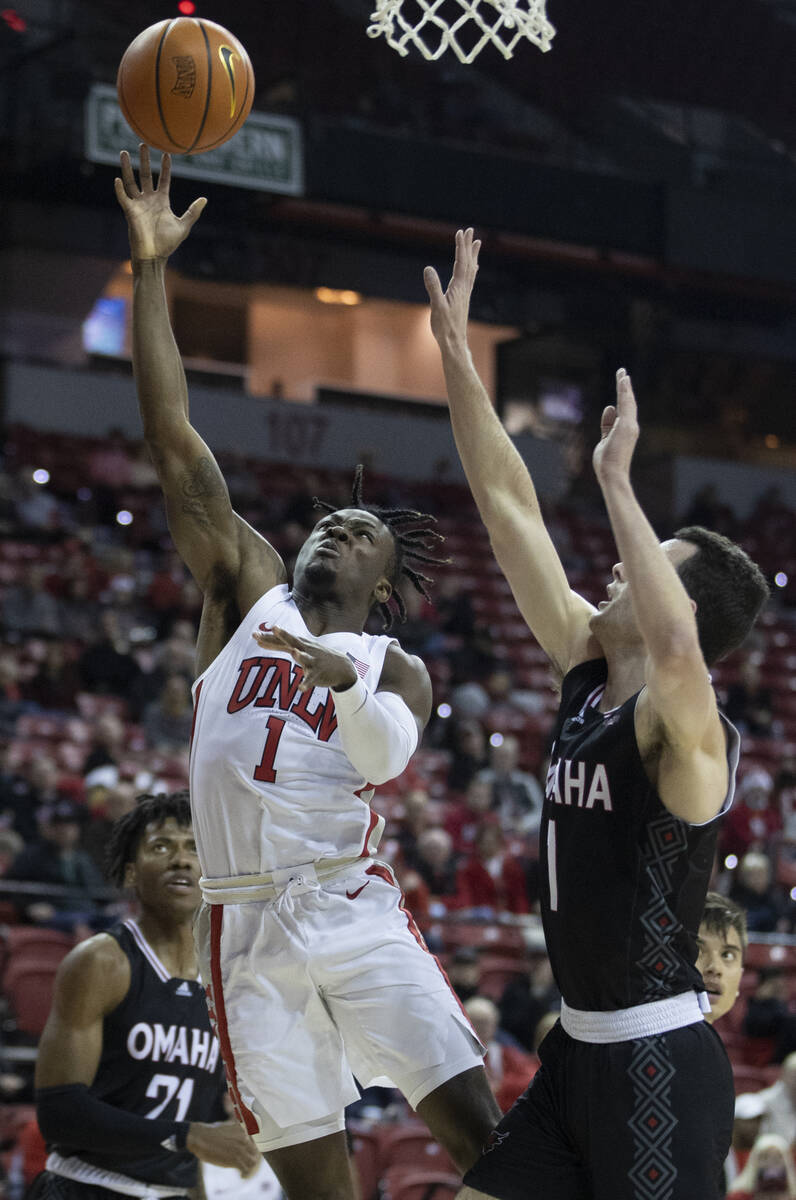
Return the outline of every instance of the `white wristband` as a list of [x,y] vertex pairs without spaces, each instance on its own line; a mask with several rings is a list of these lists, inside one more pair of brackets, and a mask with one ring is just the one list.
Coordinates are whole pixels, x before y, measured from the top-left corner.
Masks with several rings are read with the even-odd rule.
[[367,782],[377,785],[396,777],[405,769],[417,745],[419,737],[417,723],[406,703],[398,694],[387,691],[372,693],[359,677],[346,691],[332,692],[341,740],[345,752],[352,764]]

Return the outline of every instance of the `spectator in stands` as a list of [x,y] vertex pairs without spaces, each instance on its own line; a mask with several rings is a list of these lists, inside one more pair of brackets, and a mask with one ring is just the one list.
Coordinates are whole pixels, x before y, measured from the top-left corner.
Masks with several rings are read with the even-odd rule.
[[556,1018],[560,1007],[560,995],[554,981],[541,929],[528,931],[526,935],[527,952],[527,975],[513,977],[506,985],[499,1003],[501,1026],[529,1051],[536,1050],[535,1034],[541,1021],[545,1015],[552,1012]]
[[497,811],[502,829],[506,832],[533,836],[538,834],[543,798],[541,786],[535,777],[519,768],[519,743],[516,737],[504,734],[502,741],[490,746],[490,766],[479,772],[476,778],[487,783],[491,791],[491,808]]
[[71,528],[73,523],[66,506],[46,489],[33,481],[31,468],[22,467],[17,473],[15,483],[15,496],[16,514],[21,532],[36,540],[47,541],[62,537],[65,530]]
[[0,826],[13,829],[26,841],[36,836],[35,806],[31,801],[31,785],[25,774],[11,764],[11,742],[4,741],[0,743]]
[[83,774],[87,776],[98,767],[109,765],[118,766],[125,749],[125,727],[120,717],[110,710],[101,713],[94,721],[91,732],[91,747],[83,764]]
[[455,907],[456,887],[456,866],[451,836],[443,828],[432,828],[424,831],[417,840],[416,851],[407,865],[415,869],[427,885],[432,901],[436,901],[438,906]]
[[796,1014],[790,1009],[788,982],[785,970],[777,965],[760,968],[757,987],[749,997],[743,1023],[743,1032],[748,1038],[758,1039],[757,1048],[761,1053],[761,1060],[781,1063],[790,1054],[796,1051]]
[[483,728],[476,719],[469,719],[455,722],[451,746],[452,757],[448,773],[447,783],[450,791],[462,793],[466,790],[470,782],[479,771],[488,765],[486,739]]
[[742,732],[757,737],[769,737],[773,731],[773,705],[771,689],[762,685],[760,666],[756,657],[749,655],[739,667],[739,679],[728,688],[724,710],[727,717]]
[[457,875],[457,903],[459,907],[483,910],[494,914],[508,912],[517,914],[530,912],[524,869],[519,860],[507,851],[504,836],[496,820],[485,819],[481,824],[477,833],[473,852],[459,869]]
[[752,1148],[747,1164],[733,1183],[732,1190],[728,1193],[727,1200],[796,1200],[796,1177],[791,1156],[789,1140],[781,1136],[761,1134]]
[[753,768],[746,773],[738,784],[735,801],[729,812],[723,820],[719,836],[721,857],[732,854],[740,858],[750,849],[766,850],[771,837],[782,828],[782,816],[773,801],[773,780],[769,773],[761,768]]
[[479,772],[469,783],[463,798],[449,801],[446,806],[444,824],[453,839],[454,850],[457,854],[472,853],[480,825],[484,818],[493,809],[493,792],[489,782],[482,777],[483,773]]
[[189,742],[193,717],[193,708],[190,688],[184,677],[179,674],[173,674],[167,678],[159,698],[148,705],[144,713],[143,724],[148,744],[151,749],[166,753],[182,751],[186,749]]
[[183,589],[186,581],[186,571],[178,555],[171,551],[161,569],[154,574],[150,583],[147,595],[148,603],[157,615],[159,636],[163,636],[177,617],[181,609]]
[[774,783],[774,803],[782,818],[783,826],[783,837],[796,844],[796,755],[787,752],[782,759]]
[[106,848],[111,829],[114,823],[133,810],[136,804],[136,787],[132,782],[122,781],[105,790],[102,806],[92,811],[83,839],[83,847],[101,871],[105,868]]
[[47,587],[48,568],[40,563],[33,563],[23,569],[17,582],[6,587],[2,602],[2,624],[5,630],[23,635],[39,635],[47,637],[55,637],[61,634],[61,623],[60,606]]
[[460,1001],[464,1004],[472,998],[480,994],[480,984],[482,967],[480,950],[475,946],[459,946],[452,954],[447,965],[447,973],[449,981]]
[[400,827],[395,835],[399,856],[407,864],[414,861],[417,851],[417,842],[422,833],[431,827],[434,819],[428,791],[424,788],[415,787],[408,790],[403,798],[402,803],[393,814],[395,819],[400,821]]
[[44,657],[35,674],[23,687],[24,697],[45,709],[54,710],[66,710],[74,708],[76,695],[80,688],[80,680],[75,661],[69,656],[64,642],[58,638],[53,638],[47,642]]
[[525,1089],[540,1065],[537,1057],[498,1039],[499,1015],[497,1006],[487,997],[475,996],[465,1001],[464,1008],[480,1040],[486,1048],[484,1061],[489,1082],[501,1111],[506,1112]]
[[14,862],[24,849],[24,842],[21,836],[13,829],[0,827],[0,878],[4,878]]
[[534,1029],[533,1034],[532,1048],[534,1053],[538,1054],[539,1048],[547,1035],[555,1026],[559,1022],[560,1016],[559,1010],[550,1010],[544,1014],[537,1023]]
[[69,800],[61,800],[38,811],[39,839],[22,850],[5,877],[29,883],[37,883],[70,889],[63,897],[53,901],[46,890],[38,899],[23,902],[22,908],[27,917],[38,923],[69,930],[86,926],[98,917],[93,896],[104,887],[102,874],[88,854],[80,847],[81,829],[84,812]]
[[38,833],[37,813],[46,807],[51,806],[66,798],[60,788],[61,776],[55,760],[48,755],[40,753],[34,755],[8,779],[8,803],[15,813],[14,827],[26,841],[34,840]]
[[78,664],[78,669],[84,689],[89,692],[125,696],[132,687],[140,674],[140,668],[130,653],[127,641],[120,635],[116,613],[111,609],[106,609],[101,612],[99,637],[83,653]]
[[711,1024],[731,1010],[739,994],[744,956],[748,942],[745,910],[731,900],[715,892],[708,892],[697,936],[698,951],[697,966],[702,975],[710,1003],[710,1012],[705,1014],[705,1019]]
[[10,649],[6,648],[0,651],[0,737],[13,737],[18,717],[25,711],[25,707],[19,682],[19,667],[16,654]]
[[772,880],[772,865],[769,856],[758,851],[749,851],[741,860],[737,873],[730,890],[730,897],[746,911],[749,932],[767,932],[784,931],[787,926],[787,905],[781,890]]
[[764,1105],[764,1113],[761,1126],[761,1134],[776,1134],[784,1138],[789,1146],[796,1140],[796,1053],[791,1053],[783,1062],[779,1079],[771,1086],[761,1090],[758,1094]]
[[715,483],[707,482],[695,492],[680,524],[685,526],[698,525],[714,530],[732,538],[736,537],[737,521],[731,508],[721,500]]
[[82,643],[90,644],[96,636],[100,615],[100,609],[90,577],[79,575],[67,581],[65,592],[61,600],[61,634],[64,638],[77,640]]

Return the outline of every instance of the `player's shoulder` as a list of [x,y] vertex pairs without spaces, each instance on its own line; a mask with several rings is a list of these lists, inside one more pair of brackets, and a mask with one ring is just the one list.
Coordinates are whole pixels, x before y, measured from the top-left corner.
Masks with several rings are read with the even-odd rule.
[[428,682],[430,687],[430,676],[423,660],[419,656],[406,652],[396,641],[392,641],[386,650],[381,679],[382,684],[390,684],[401,678],[414,681],[417,685]]
[[122,984],[129,986],[131,969],[128,957],[117,939],[109,933],[99,933],[79,943],[66,955],[59,968],[60,980],[66,984],[76,981],[86,987],[97,987],[105,991],[112,991]]

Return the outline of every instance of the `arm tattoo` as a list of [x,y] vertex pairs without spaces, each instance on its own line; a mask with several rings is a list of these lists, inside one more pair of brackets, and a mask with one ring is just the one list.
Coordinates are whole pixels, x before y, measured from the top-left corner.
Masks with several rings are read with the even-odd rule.
[[193,519],[204,529],[210,529],[213,524],[206,502],[221,499],[227,495],[225,483],[218,467],[214,460],[203,456],[196,461],[191,468],[182,475],[180,482],[180,490],[182,498],[182,512]]

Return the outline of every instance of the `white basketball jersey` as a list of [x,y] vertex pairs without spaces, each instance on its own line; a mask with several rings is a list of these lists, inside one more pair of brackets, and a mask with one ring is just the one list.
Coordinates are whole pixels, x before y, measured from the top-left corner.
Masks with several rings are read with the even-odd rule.
[[[265,651],[252,638],[253,631],[277,625],[297,636],[311,636],[285,584],[272,588],[256,602],[223,650],[193,685],[194,715],[190,762],[190,789],[194,831],[203,875],[209,879],[264,873],[330,858],[365,857],[375,852],[385,821],[370,809],[373,787],[357,772],[343,750],[337,728],[333,694],[326,688],[298,691],[303,671],[286,653]],[[388,647],[396,639],[350,632],[323,634],[318,641],[348,656],[368,687],[376,691]]]

